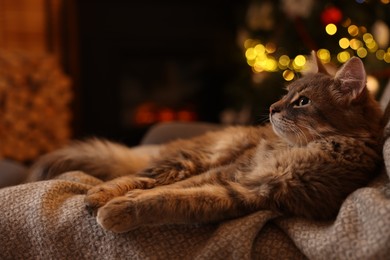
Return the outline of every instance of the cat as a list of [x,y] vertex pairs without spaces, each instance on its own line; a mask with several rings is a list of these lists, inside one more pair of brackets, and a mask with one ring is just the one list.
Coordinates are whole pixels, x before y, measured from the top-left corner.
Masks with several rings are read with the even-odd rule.
[[153,225],[195,223],[210,223],[239,217],[260,210],[270,210],[286,216],[295,216],[318,220],[328,220],[335,217],[343,200],[353,191],[365,185],[374,177],[382,163],[381,151],[383,128],[381,109],[366,88],[366,74],[362,61],[354,56],[338,70],[335,76],[330,76],[313,53],[316,72],[302,77],[288,85],[287,94],[271,106],[269,114],[270,123],[262,126],[233,126],[186,140],[178,140],[162,145],[130,148],[105,140],[94,139],[75,143],[44,156],[31,168],[31,180],[50,179],[65,171],[80,170],[106,181],[89,190],[85,197],[85,206],[104,229],[119,233],[129,231],[142,226]]

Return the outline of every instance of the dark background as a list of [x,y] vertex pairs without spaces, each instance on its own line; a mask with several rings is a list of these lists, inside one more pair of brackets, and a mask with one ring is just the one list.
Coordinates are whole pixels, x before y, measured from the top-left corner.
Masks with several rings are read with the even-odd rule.
[[229,81],[237,77],[238,67],[245,63],[236,42],[237,23],[245,9],[245,1],[179,1],[77,1],[77,10],[80,69],[79,93],[78,128],[76,132],[79,137],[88,136],[102,136],[135,145],[151,125],[162,120],[156,119],[152,124],[138,124],[133,120],[137,106],[151,102],[157,109],[169,108],[171,112],[184,109],[190,111],[193,116],[192,120],[212,122],[218,123],[220,113],[226,105],[227,99],[224,95],[224,89]]

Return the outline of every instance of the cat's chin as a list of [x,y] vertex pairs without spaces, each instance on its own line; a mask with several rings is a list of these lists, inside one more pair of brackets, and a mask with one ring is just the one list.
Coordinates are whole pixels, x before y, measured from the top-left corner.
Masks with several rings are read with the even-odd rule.
[[284,131],[273,124],[271,124],[272,126],[272,128],[276,135],[278,136],[290,145],[295,146],[304,146],[308,144],[312,139],[313,138],[307,138],[305,135],[304,138],[300,138],[295,134],[291,132]]
[[295,146],[304,146],[314,139],[312,135],[306,129],[302,129],[298,128],[294,122],[290,122],[285,119],[284,118],[283,120],[279,114],[273,115],[271,113],[270,118],[270,122],[272,126],[272,128],[275,134],[285,141],[290,145]]

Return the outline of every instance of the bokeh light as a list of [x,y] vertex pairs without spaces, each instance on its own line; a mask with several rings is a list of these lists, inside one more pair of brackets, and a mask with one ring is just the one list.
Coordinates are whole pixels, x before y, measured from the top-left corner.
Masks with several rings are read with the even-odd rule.
[[363,36],[363,39],[366,44],[370,43],[374,41],[374,39],[372,35],[373,34],[367,33],[366,32]]
[[325,28],[326,32],[330,35],[334,35],[337,31],[337,26],[335,24],[332,23],[328,24]]
[[383,59],[386,63],[390,63],[390,54],[388,51],[387,54],[386,52],[383,58]]
[[357,54],[360,58],[364,58],[366,57],[368,53],[366,49],[362,47],[357,50]]
[[350,59],[350,55],[348,51],[345,51],[338,53],[337,58],[340,63],[344,63]]
[[359,32],[359,28],[355,25],[350,25],[348,28],[348,33],[352,36],[357,36]]
[[245,53],[246,58],[249,60],[255,60],[256,56],[257,56],[257,54],[254,48],[251,47],[247,49]]
[[265,47],[264,45],[259,43],[260,44],[257,44],[254,48],[254,49],[258,55],[260,54],[264,54],[265,52]]
[[295,70],[298,70],[296,71],[302,70],[306,63],[306,59],[305,56],[301,55],[297,55],[294,60],[293,62],[293,66]]
[[290,81],[294,79],[295,76],[293,71],[289,70],[285,70],[283,73],[283,77],[286,81]]
[[[337,61],[340,63],[345,63],[353,56],[357,56],[363,59],[372,53],[375,59],[390,63],[390,47],[386,50],[380,49],[378,44],[372,34],[367,32],[366,26],[359,26],[352,24],[351,18],[347,18],[340,24],[346,28],[351,38],[347,35],[339,37],[338,44],[341,50],[337,53],[331,53],[328,49],[322,48],[317,50],[316,54],[320,61],[324,64],[330,63],[332,61]],[[283,53],[285,49],[277,47],[273,42],[262,43],[258,40],[251,40],[247,39],[244,43],[246,49],[245,54],[248,64],[251,66],[254,73],[283,71],[283,78],[287,81],[293,80],[297,74],[304,70],[307,63],[307,56],[300,54],[293,58]],[[330,22],[325,28],[327,34],[334,35],[338,30],[337,26]]]
[[384,59],[385,51],[383,50],[378,50],[376,53],[376,58],[379,60],[383,60]]
[[356,50],[364,45],[363,44],[360,40],[355,39],[351,39],[349,44],[350,46],[353,50]]
[[369,75],[367,77],[367,88],[370,92],[371,93],[374,95],[376,95],[379,90],[379,84],[378,80],[373,76]]
[[286,55],[283,55],[279,57],[279,66],[282,68],[287,68],[289,66],[290,62],[290,58]]
[[267,53],[271,54],[275,52],[276,50],[276,46],[275,44],[270,42],[271,43],[267,43],[265,47]]
[[321,61],[321,62],[325,63],[329,63],[331,58],[329,50],[325,49],[319,49],[317,52],[317,56]]
[[350,42],[347,38],[343,37],[345,38],[341,38],[339,41],[339,46],[344,49],[346,49],[350,46]]

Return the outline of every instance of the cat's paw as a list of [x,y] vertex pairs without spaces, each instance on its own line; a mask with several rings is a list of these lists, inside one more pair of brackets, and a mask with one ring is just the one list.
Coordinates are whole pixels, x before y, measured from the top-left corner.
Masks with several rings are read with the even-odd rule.
[[99,225],[106,230],[111,231],[117,233],[121,233],[129,231],[137,228],[142,224],[138,217],[139,213],[137,210],[137,200],[133,198],[129,198],[128,196],[121,196],[113,199],[106,204],[102,207],[98,209],[96,219]]
[[125,194],[134,189],[149,189],[155,186],[155,180],[150,178],[130,176],[125,176],[101,184],[90,189],[87,194],[84,200],[85,205],[87,210],[91,215],[95,216],[98,209],[106,204],[107,202],[116,197],[119,197]]
[[85,207],[89,214],[95,216],[98,209],[99,208],[103,206],[110,200],[115,197],[116,193],[113,189],[114,188],[103,184],[92,188],[89,190],[84,200]]
[[138,175],[142,176],[155,179],[157,183],[162,184],[160,185],[165,185],[177,182],[185,179],[196,174],[193,172],[196,172],[195,167],[192,162],[183,163],[185,162],[179,162],[172,161],[166,162],[160,165],[145,170]]

